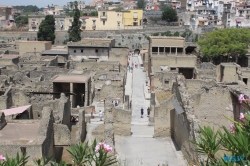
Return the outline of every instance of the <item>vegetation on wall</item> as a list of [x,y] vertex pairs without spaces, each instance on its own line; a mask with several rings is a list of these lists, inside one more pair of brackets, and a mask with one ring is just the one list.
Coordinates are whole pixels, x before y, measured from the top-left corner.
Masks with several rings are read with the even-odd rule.
[[38,30],[37,37],[38,41],[52,41],[52,44],[54,44],[55,40],[55,20],[53,15],[46,15],[45,19],[42,21],[39,27],[39,32]]

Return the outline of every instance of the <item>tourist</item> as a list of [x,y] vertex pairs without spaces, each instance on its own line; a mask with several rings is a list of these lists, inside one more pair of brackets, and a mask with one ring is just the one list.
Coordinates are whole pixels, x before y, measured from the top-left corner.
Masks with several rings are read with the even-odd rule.
[[132,101],[130,101],[129,108],[132,109]]
[[102,118],[103,114],[101,110],[99,112],[100,121],[102,121]]
[[144,111],[143,107],[141,107],[141,118],[143,118],[143,115]]
[[148,106],[147,110],[148,118],[150,114],[150,108]]
[[94,118],[94,114],[93,116],[94,112],[94,108],[92,108],[91,113],[91,118]]
[[134,63],[132,61],[132,69],[134,67]]

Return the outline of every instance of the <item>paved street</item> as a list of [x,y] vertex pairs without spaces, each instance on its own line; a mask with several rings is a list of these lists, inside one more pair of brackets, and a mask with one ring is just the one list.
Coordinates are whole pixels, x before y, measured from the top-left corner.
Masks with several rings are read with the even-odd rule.
[[[174,147],[171,138],[153,138],[154,126],[148,126],[147,108],[149,107],[150,101],[145,99],[144,94],[143,87],[145,83],[146,79],[146,73],[139,67],[133,69],[132,94],[132,123],[131,130],[132,134],[130,137],[126,137],[116,136],[115,146],[118,153],[118,157],[122,164],[120,165],[139,166],[157,166],[160,164],[168,164],[168,166],[181,166],[185,165],[183,160],[181,156],[181,152],[177,152]],[[138,60],[137,55],[131,58],[133,62],[138,64]],[[141,119],[141,107],[145,108],[144,109],[144,115]]]

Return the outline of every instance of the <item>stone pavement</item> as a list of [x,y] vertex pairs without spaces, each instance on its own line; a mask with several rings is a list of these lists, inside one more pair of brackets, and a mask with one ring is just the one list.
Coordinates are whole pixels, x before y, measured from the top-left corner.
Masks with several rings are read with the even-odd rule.
[[[133,69],[132,94],[132,115],[131,130],[132,134],[131,137],[115,136],[115,144],[116,150],[118,154],[118,159],[121,163],[121,165],[138,166],[157,166],[160,164],[168,164],[168,166],[184,166],[186,165],[182,156],[181,152],[176,151],[171,138],[153,138],[154,130],[154,126],[148,126],[147,108],[150,106],[150,101],[145,99],[144,94],[143,87],[145,83],[146,79],[146,73],[139,67]],[[137,56],[133,56],[131,61],[139,63]],[[141,107],[145,108],[144,109],[144,115],[141,119]]]

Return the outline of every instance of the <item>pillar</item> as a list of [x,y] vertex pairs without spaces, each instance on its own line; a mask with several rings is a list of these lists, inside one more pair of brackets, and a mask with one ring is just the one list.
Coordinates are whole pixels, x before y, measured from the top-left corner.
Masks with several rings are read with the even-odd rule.
[[171,48],[173,47],[169,47],[170,49],[170,55],[171,53]]
[[176,46],[176,56],[177,54],[177,50],[178,50]]
[[[74,95],[69,95],[70,97],[71,108],[73,108],[73,106],[74,102],[73,104]],[[70,83],[70,93],[73,93],[73,83]]]
[[165,45],[164,47],[164,56],[165,54]]
[[158,56],[159,54],[159,46],[158,48]]

